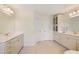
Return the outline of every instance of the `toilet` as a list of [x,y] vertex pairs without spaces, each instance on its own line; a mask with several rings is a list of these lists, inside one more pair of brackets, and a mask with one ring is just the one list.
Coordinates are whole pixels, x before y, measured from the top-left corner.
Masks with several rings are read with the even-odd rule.
[[79,54],[79,51],[71,50],[67,50],[63,53],[66,54]]

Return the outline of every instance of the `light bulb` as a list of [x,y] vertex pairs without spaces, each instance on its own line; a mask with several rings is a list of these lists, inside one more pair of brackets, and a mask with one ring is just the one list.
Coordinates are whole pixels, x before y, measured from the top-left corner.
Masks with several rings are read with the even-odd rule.
[[74,12],[73,10],[73,14],[76,14],[75,10]]
[[79,10],[76,11],[79,12]]
[[7,11],[11,11],[11,9],[10,8],[6,8]]
[[70,13],[69,12],[69,16],[72,16],[74,14]]
[[14,13],[11,9],[10,13]]

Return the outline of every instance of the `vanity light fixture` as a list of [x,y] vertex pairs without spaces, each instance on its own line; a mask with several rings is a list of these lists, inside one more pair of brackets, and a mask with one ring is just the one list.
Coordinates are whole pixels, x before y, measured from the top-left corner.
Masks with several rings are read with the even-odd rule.
[[10,8],[7,6],[2,4],[1,6],[0,4],[0,11],[6,14],[10,15],[14,14],[14,11]]
[[79,12],[79,10],[76,11]]
[[76,10],[70,13],[69,14],[70,17],[74,17],[79,16],[79,10]]
[[74,12],[73,10],[73,14],[76,14],[75,10]]

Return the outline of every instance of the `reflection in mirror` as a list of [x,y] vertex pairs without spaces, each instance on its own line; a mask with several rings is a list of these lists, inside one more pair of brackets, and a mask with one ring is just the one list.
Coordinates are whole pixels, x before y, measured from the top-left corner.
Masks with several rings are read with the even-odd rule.
[[3,4],[0,4],[0,33],[4,33],[13,32],[14,30],[14,20],[15,14],[13,9],[12,11],[12,8],[7,5]]
[[75,33],[79,32],[79,16],[76,17],[72,18],[71,18],[68,23],[69,23],[70,28],[73,33]]

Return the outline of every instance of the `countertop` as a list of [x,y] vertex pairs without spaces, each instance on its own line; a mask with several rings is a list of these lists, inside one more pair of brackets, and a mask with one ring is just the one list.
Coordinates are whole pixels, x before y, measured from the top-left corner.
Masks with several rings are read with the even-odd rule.
[[76,33],[72,32],[63,33],[59,32],[54,32],[54,35],[60,34],[72,36],[79,37],[79,32]]
[[24,33],[20,32],[14,32],[16,33],[12,33],[0,34],[0,43],[5,42],[14,38]]

